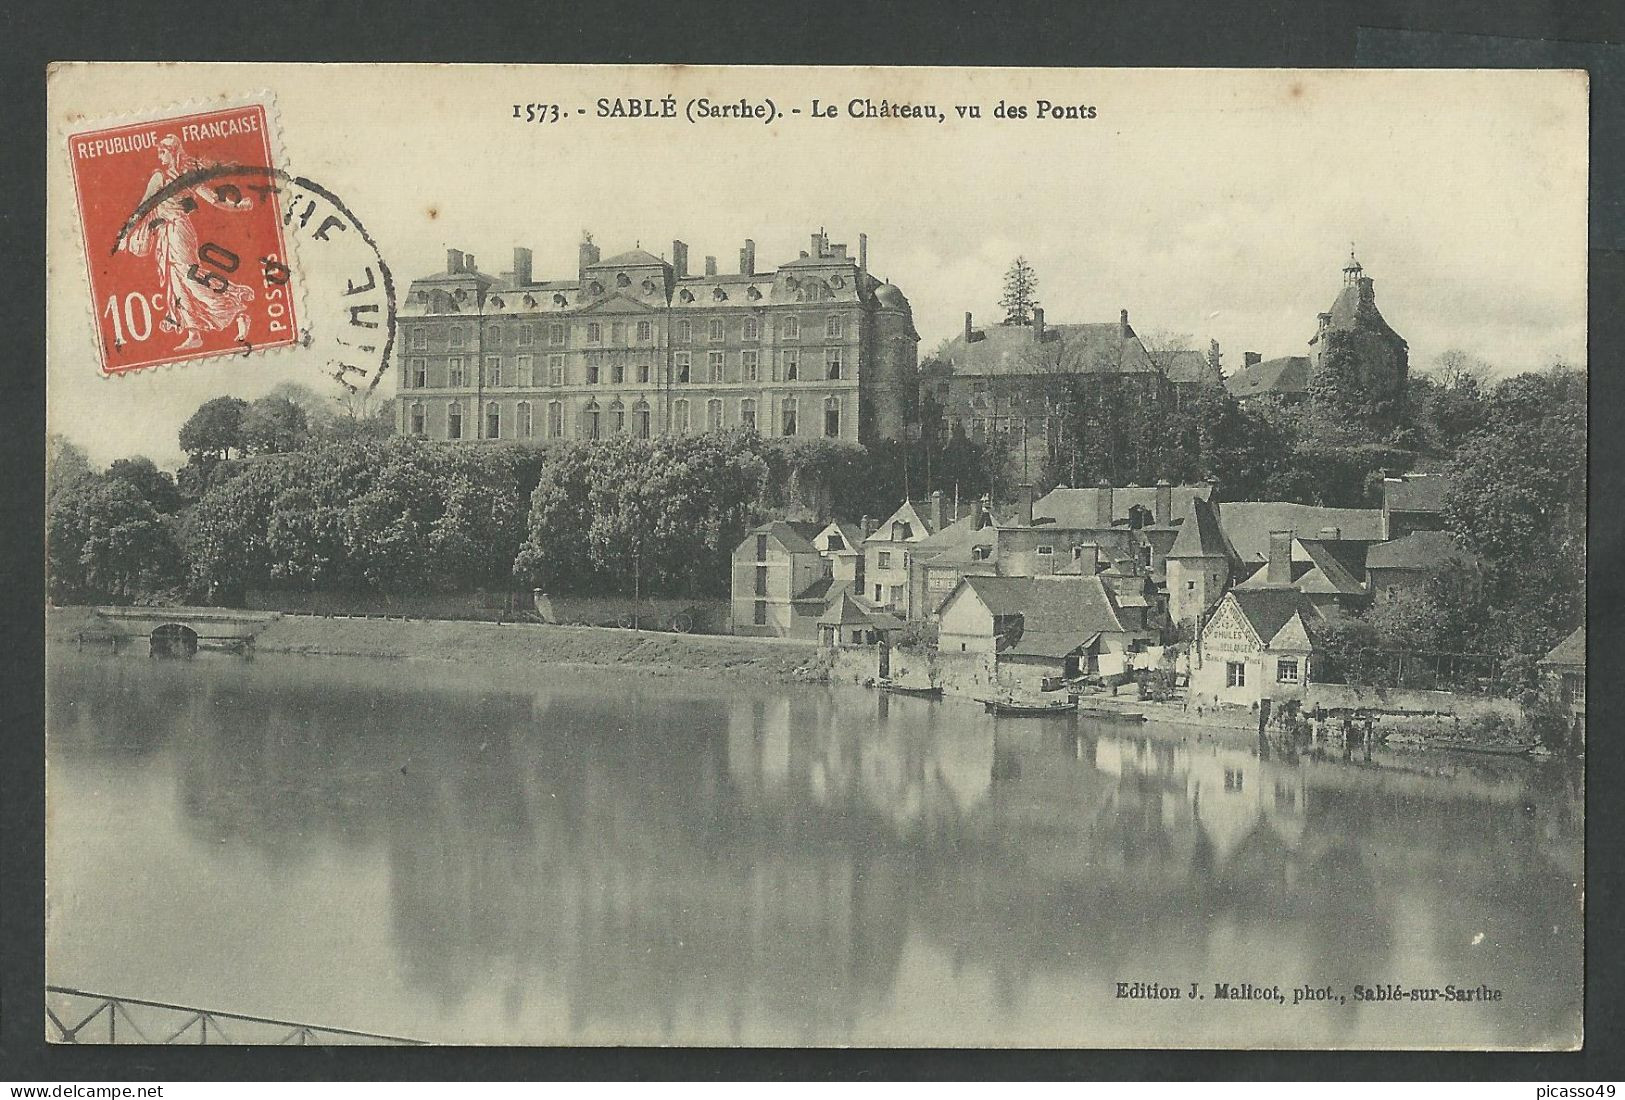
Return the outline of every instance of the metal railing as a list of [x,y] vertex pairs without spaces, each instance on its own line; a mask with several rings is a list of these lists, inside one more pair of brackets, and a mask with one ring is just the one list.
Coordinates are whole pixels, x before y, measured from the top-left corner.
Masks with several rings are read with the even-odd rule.
[[[47,998],[45,1010],[53,1041],[74,1044],[121,1044],[340,1045],[344,1044],[423,1045],[423,1040],[179,1005],[158,1001],[89,992],[67,987],[47,985],[46,992],[59,998],[57,1007]],[[63,1017],[78,1020],[71,1026]]]

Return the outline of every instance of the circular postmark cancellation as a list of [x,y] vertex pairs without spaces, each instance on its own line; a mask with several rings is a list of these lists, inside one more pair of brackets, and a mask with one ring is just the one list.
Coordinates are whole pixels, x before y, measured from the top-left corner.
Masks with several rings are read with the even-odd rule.
[[328,188],[277,166],[265,103],[249,103],[74,135],[69,141],[103,374],[116,375],[154,366],[290,347],[318,356],[322,371],[352,393],[375,388],[387,372],[397,324],[393,278],[371,234],[353,211]]

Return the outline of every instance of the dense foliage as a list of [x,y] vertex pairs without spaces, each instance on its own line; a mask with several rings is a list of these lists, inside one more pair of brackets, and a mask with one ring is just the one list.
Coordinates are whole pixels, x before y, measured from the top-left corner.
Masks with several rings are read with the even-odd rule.
[[95,602],[123,602],[169,587],[177,582],[182,570],[180,552],[168,523],[128,480],[106,474],[86,473],[51,496],[47,508],[47,570],[49,598],[58,603]]

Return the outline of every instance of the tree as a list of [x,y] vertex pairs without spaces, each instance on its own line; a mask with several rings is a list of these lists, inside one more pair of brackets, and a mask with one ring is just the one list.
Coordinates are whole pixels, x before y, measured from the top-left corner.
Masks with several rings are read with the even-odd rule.
[[206,401],[179,430],[179,446],[194,461],[229,458],[232,451],[243,452],[242,423],[248,408],[247,402],[235,397],[223,396]]
[[58,491],[72,485],[81,478],[90,475],[92,471],[89,459],[84,450],[61,434],[52,433],[48,436],[46,456],[46,481],[48,498],[55,496]]
[[1037,295],[1038,277],[1032,265],[1022,256],[1018,256],[1011,264],[1005,275],[1000,303],[1006,314],[1005,323],[1025,325],[1031,322],[1033,309],[1040,305]]
[[126,479],[104,475],[89,475],[64,488],[50,501],[47,511],[47,590],[55,602],[127,601],[175,583],[180,575],[180,554],[170,531],[152,505]]
[[264,454],[283,453],[295,450],[310,437],[306,412],[291,399],[281,396],[265,396],[248,405],[241,418],[239,429],[240,446],[246,454]]
[[173,476],[157,467],[152,460],[142,456],[113,461],[107,472],[108,477],[122,480],[130,484],[159,514],[169,514],[178,510],[183,502]]

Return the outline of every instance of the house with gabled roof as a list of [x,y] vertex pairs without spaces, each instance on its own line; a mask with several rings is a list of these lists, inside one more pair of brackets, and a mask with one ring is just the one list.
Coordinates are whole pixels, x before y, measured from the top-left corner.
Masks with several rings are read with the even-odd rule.
[[1225,594],[1201,628],[1194,650],[1187,705],[1256,707],[1262,700],[1300,699],[1310,678],[1313,647],[1311,629],[1325,618],[1310,597],[1287,584],[1234,589]]
[[942,653],[979,653],[993,657],[1000,678],[1010,684],[1037,688],[1046,677],[1075,676],[1097,671],[1102,653],[1125,653],[1157,642],[1158,634],[1126,622],[1108,583],[1099,576],[1008,577],[972,575],[964,577],[940,607],[938,645]]
[[1367,582],[1374,604],[1380,606],[1422,592],[1433,576],[1450,571],[1478,574],[1482,564],[1477,556],[1460,546],[1449,532],[1433,530],[1413,530],[1401,537],[1371,546],[1366,555]]
[[1444,500],[1448,486],[1447,476],[1437,473],[1412,473],[1394,476],[1384,472],[1381,488],[1385,539],[1396,540],[1413,531],[1441,531],[1445,529]]
[[915,548],[930,537],[942,524],[927,518],[933,511],[940,511],[940,492],[929,505],[906,500],[864,540],[865,595],[878,607],[910,619],[920,617],[910,599],[910,565]]
[[827,561],[812,540],[821,533],[825,525],[775,520],[760,525],[747,534],[732,554],[732,609],[733,633],[759,636],[815,638],[817,619],[827,605],[832,579]]

